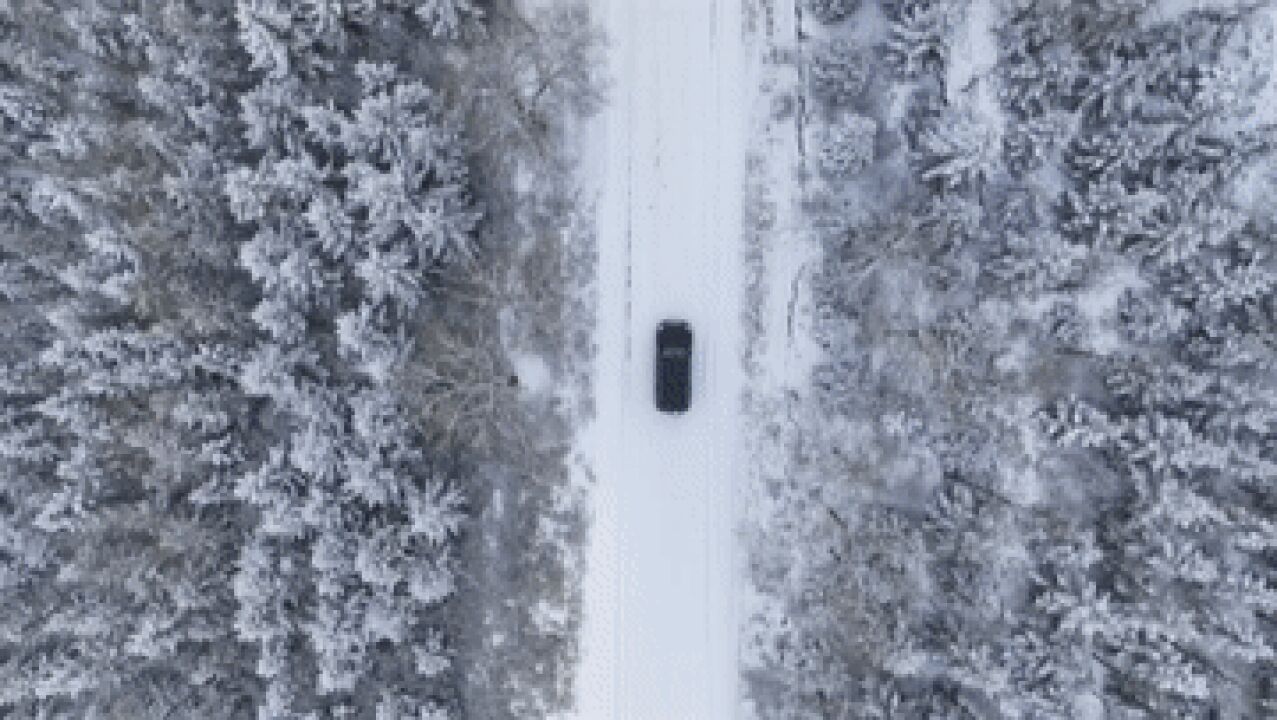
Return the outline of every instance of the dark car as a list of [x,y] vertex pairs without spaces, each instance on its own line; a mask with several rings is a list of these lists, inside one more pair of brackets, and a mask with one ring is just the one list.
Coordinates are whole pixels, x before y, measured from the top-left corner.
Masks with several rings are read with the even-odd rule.
[[692,333],[689,325],[686,321],[668,320],[659,324],[656,336],[656,358],[655,389],[656,405],[659,410],[665,412],[685,412],[690,404],[691,387]]

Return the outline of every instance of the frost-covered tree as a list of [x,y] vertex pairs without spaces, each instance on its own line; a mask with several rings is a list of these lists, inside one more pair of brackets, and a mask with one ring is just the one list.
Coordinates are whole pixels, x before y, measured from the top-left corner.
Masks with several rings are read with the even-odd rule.
[[[342,126],[341,145],[351,159],[341,172],[348,184],[348,212],[366,218],[358,227],[369,246],[369,257],[385,257],[392,263],[399,259],[420,271],[437,259],[465,259],[472,253],[473,233],[478,217],[469,196],[467,172],[463,159],[461,139],[443,113],[438,97],[421,83],[389,80],[397,75],[391,67],[356,66],[364,87],[364,97]],[[381,274],[371,269],[366,274]]]
[[831,108],[843,108],[863,99],[862,95],[870,81],[871,71],[869,54],[855,44],[842,38],[835,37],[815,45],[811,51],[807,69],[808,81],[814,98]]
[[466,25],[484,16],[481,6],[473,0],[417,0],[414,14],[424,22],[433,36],[441,38],[456,38],[462,33]]
[[911,78],[926,74],[938,74],[946,64],[948,52],[948,39],[965,4],[951,0],[904,0],[889,6],[890,29],[885,48],[885,58],[894,70],[903,77]]
[[938,116],[934,123],[922,131],[918,138],[915,162],[919,168],[922,179],[947,190],[977,190],[1001,171],[1001,145],[997,134],[986,121],[970,112],[954,111]]
[[806,8],[822,23],[831,24],[840,22],[851,16],[859,6],[859,0],[804,0]]
[[878,128],[877,123],[870,118],[852,114],[839,117],[825,129],[822,145],[817,160],[818,166],[824,174],[832,178],[845,179],[852,177],[869,166],[874,157],[874,144]]

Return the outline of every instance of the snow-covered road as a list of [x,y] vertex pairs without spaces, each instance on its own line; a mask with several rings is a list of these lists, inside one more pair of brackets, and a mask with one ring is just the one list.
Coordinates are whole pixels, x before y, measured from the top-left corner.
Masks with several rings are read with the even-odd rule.
[[[609,36],[610,105],[592,129],[589,175],[597,181],[600,303],[595,389],[598,415],[581,442],[594,470],[593,513],[584,602],[583,658],[578,677],[579,719],[708,720],[733,717],[736,710],[738,566],[734,545],[733,490],[739,478],[741,363],[741,208],[748,101],[740,0],[596,0],[595,6]],[[696,353],[692,406],[684,416],[661,415],[653,406],[654,331],[663,318],[684,318],[694,326]]]

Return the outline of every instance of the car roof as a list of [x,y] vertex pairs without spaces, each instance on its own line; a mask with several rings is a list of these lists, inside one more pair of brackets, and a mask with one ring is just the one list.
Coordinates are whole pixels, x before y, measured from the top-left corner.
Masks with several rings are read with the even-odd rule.
[[690,341],[691,333],[690,325],[684,321],[673,320],[661,322],[658,327],[658,336],[663,339],[674,341],[680,340],[685,341]]

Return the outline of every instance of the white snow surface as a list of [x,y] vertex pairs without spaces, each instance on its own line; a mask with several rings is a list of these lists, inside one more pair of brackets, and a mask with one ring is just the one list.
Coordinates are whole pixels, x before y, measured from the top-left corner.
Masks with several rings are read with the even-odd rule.
[[[740,402],[744,376],[741,360],[741,214],[748,101],[741,0],[596,0],[594,7],[609,36],[610,103],[590,131],[585,183],[597,193],[599,307],[594,385],[596,417],[583,432],[579,446],[590,468],[592,514],[584,593],[582,655],[576,681],[577,719],[712,720],[736,716],[740,567],[735,545],[734,490],[740,473]],[[663,415],[654,408],[653,367],[655,326],[665,318],[687,319],[694,331],[694,370],[691,409],[684,415]]]

